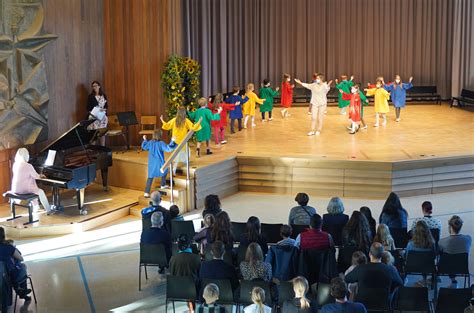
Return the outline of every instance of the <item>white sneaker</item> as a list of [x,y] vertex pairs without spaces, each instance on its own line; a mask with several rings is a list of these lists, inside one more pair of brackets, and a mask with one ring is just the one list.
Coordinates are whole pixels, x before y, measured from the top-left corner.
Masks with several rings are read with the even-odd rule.
[[256,127],[257,125],[256,124],[252,124],[252,127]]
[[367,129],[369,127],[366,125],[362,127],[360,128],[362,129]]
[[274,118],[269,118],[268,121],[272,121],[273,119]]
[[352,129],[352,127],[348,126],[346,128],[351,131]]
[[149,198],[150,196],[150,194],[148,193],[144,193],[144,197],[146,198]]
[[286,117],[290,117],[291,115],[291,114],[287,112],[286,115]]
[[262,121],[263,122],[267,122],[264,118]]
[[227,142],[228,141],[225,140],[221,141],[221,144],[226,144]]
[[324,114],[327,114],[327,110],[326,111],[325,109]]
[[386,120],[382,122],[382,126],[386,126],[387,122]]
[[320,131],[316,131],[316,135],[320,135]]
[[306,134],[309,136],[314,136],[316,133],[313,131],[311,131]]
[[373,127],[379,127],[379,124],[377,123],[373,125],[375,126]]
[[281,112],[282,117],[285,117],[285,112],[283,109]]
[[312,115],[312,113],[311,112],[307,112],[308,115]]
[[245,125],[244,124],[243,129],[247,129],[247,125]]
[[400,118],[396,118],[396,122],[400,122]]

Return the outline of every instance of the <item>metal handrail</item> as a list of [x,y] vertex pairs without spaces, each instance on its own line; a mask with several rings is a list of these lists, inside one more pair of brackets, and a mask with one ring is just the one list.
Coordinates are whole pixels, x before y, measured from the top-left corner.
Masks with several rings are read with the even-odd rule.
[[173,192],[174,188],[173,183],[173,162],[177,156],[185,146],[186,150],[186,191],[190,187],[188,186],[190,178],[189,171],[189,146],[188,141],[191,139],[195,132],[191,129],[187,134],[183,140],[178,146],[172,153],[170,157],[168,158],[160,169],[163,174],[169,166],[170,183],[171,195],[171,203],[174,203],[174,197]]

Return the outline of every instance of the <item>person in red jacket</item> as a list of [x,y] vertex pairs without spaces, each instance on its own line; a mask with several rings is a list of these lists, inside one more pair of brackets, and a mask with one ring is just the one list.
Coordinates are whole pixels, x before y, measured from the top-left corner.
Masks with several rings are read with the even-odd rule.
[[297,236],[296,241],[296,245],[302,250],[311,249],[324,250],[334,246],[333,240],[330,234],[321,230],[322,224],[322,217],[318,214],[314,214],[310,219],[310,228],[304,231]]
[[290,84],[291,80],[291,76],[288,74],[284,74],[283,76],[283,80],[281,90],[281,105],[283,108],[281,111],[282,117],[286,117],[291,116],[289,113],[289,108],[291,107],[293,100],[293,90],[295,86],[294,84]]
[[222,109],[220,112],[220,120],[215,120],[211,121],[211,125],[214,130],[215,141],[216,145],[225,144],[228,142],[225,139],[225,130],[227,123],[227,112],[234,109],[236,105],[240,105],[240,103],[238,102],[234,104],[229,104],[224,102],[222,93],[219,93],[214,96],[214,99],[211,103],[211,99],[209,99],[208,107],[213,113],[217,113],[220,107]]

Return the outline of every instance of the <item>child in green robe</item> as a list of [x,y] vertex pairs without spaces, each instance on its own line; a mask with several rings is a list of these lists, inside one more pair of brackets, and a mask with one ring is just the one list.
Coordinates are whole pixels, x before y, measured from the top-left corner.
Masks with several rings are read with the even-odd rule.
[[270,86],[270,82],[268,79],[264,79],[266,80],[263,80],[262,86],[259,91],[259,95],[261,99],[265,99],[264,103],[260,105],[260,110],[262,118],[262,122],[266,122],[265,117],[265,113],[268,112],[268,121],[272,121],[272,114],[274,99],[275,96],[279,95],[279,87],[277,87],[274,91]]

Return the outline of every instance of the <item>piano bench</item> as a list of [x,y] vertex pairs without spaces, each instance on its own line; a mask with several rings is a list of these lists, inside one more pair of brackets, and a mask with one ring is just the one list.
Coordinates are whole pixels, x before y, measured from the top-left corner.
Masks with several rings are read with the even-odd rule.
[[[12,216],[11,218],[7,219],[7,221],[14,220],[14,219],[22,217],[21,215],[16,216],[16,206],[20,206],[23,207],[28,208],[28,214],[29,220],[26,224],[25,222],[24,225],[32,224],[38,221],[39,220],[33,220],[33,200],[38,199],[38,195],[33,193],[23,194],[14,193],[10,191],[3,193],[3,197],[7,198],[9,199]],[[28,204],[24,205],[16,203],[17,200],[24,201],[28,202],[26,203]]]

